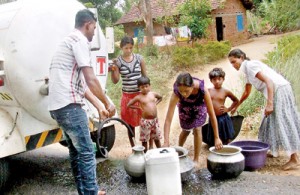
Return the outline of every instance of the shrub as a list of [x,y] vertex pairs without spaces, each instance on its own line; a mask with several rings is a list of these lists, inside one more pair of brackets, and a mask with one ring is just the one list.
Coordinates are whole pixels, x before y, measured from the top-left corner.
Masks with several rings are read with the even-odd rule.
[[300,51],[300,35],[290,35],[292,36],[288,36],[281,39],[279,41],[277,44],[278,45],[276,50],[273,51],[268,53],[267,57],[268,57],[267,63],[268,63],[271,65],[278,62],[278,60],[283,63],[285,62],[293,56],[299,51]]
[[158,57],[159,51],[158,46],[154,45],[146,45],[145,47],[141,49],[141,51],[142,55],[147,56],[151,56]]
[[229,42],[227,41],[217,42],[219,41],[211,41],[209,42],[203,46],[203,50],[205,51],[203,54],[204,59],[207,59],[203,62],[207,63],[210,62],[215,61],[224,57],[228,54],[231,48],[231,46]]
[[171,66],[175,68],[190,68],[194,67],[198,65],[202,65],[208,63],[221,59],[227,55],[230,50],[231,47],[229,42],[227,41],[217,42],[219,41],[210,41],[205,44],[201,44],[195,43],[194,47],[182,46],[184,47],[176,47],[174,48],[172,54],[171,52],[172,62]]
[[175,47],[171,55],[171,60],[172,58],[171,65],[172,67],[177,69],[180,68],[186,68],[191,67],[195,65],[195,59],[197,54],[195,49],[187,46],[182,46],[184,47]]

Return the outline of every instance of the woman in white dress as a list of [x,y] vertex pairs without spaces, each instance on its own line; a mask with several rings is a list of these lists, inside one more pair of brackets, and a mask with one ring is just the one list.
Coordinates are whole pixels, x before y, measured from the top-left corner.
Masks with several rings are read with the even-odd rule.
[[233,114],[237,109],[248,97],[251,91],[252,85],[266,97],[266,104],[264,114],[266,116],[267,124],[265,129],[260,129],[258,137],[259,140],[268,143],[270,146],[271,155],[277,158],[279,150],[284,150],[290,157],[289,161],[283,166],[283,170],[288,170],[297,168],[300,163],[297,153],[300,148],[300,121],[295,102],[295,98],[290,84],[284,77],[262,62],[248,59],[245,53],[239,49],[235,49],[229,52],[228,58],[233,67],[237,70],[241,70],[245,74],[246,80],[245,88],[238,104],[231,112]]

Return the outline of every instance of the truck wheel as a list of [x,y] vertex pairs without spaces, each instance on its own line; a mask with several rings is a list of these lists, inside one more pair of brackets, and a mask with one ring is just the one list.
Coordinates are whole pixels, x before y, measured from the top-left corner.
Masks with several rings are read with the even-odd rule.
[[68,145],[66,141],[67,140],[63,140],[59,142],[62,146],[67,147]]
[[[113,124],[112,126],[108,126],[102,129],[101,132],[101,137],[99,141],[100,145],[106,148],[107,152],[109,152],[112,148],[114,144],[115,140],[115,127]],[[92,138],[93,142],[97,143],[96,138],[97,140],[97,132],[92,132]],[[103,156],[97,149],[96,156],[99,157],[103,157]]]
[[2,189],[3,191],[8,180],[9,174],[9,165],[7,161],[8,160],[2,159],[0,159],[0,192],[2,192]]

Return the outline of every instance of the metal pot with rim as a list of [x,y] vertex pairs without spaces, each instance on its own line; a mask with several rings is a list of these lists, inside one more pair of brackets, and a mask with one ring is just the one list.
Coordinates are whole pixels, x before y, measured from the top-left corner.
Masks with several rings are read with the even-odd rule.
[[178,154],[179,158],[180,169],[181,177],[181,181],[186,181],[191,174],[194,169],[194,162],[189,158],[188,154],[188,150],[183,147],[179,146],[173,146]]
[[239,176],[241,174],[245,167],[245,158],[241,152],[242,148],[236,146],[226,145],[222,147],[224,148],[218,150],[214,147],[210,147],[209,150],[210,152],[207,158],[207,167],[210,172],[213,176],[213,177],[220,178],[231,178]]

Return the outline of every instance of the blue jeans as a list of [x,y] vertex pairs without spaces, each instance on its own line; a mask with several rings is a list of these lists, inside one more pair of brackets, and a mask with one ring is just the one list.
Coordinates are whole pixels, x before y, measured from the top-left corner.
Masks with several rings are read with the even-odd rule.
[[93,144],[90,136],[90,132],[88,126],[88,121],[86,113],[81,107],[80,104],[69,104],[69,105],[58,110],[50,111],[51,117],[57,121],[58,125],[62,128],[64,136],[68,145],[71,164],[72,171],[74,176],[77,187],[78,193],[81,195],[96,195],[98,192],[98,188],[96,174],[96,162]]

